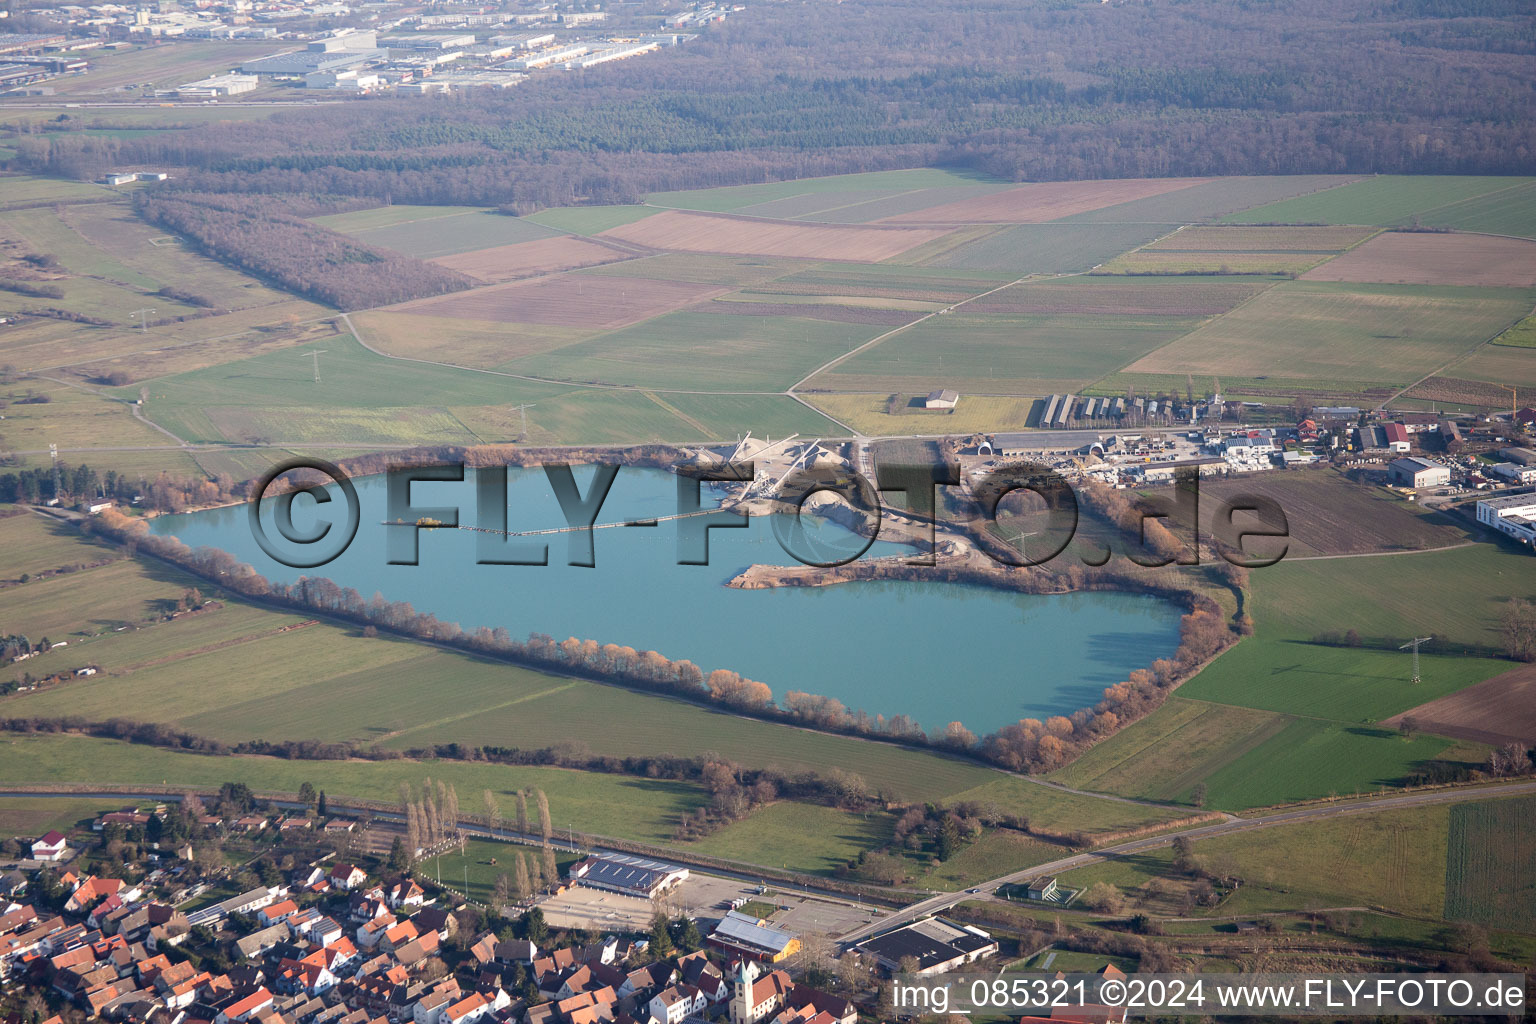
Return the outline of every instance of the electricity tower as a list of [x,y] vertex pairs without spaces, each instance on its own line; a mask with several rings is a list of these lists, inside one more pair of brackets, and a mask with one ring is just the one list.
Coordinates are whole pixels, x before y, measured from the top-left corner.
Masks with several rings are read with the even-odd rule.
[[318,384],[321,380],[319,365],[319,354],[326,354],[329,350],[312,350],[308,353],[304,353],[301,355],[310,355],[313,357],[314,377],[314,382]]
[[1424,643],[1432,641],[1434,637],[1416,637],[1415,639],[1401,646],[1399,650],[1407,650],[1411,649],[1413,662],[1411,684],[1417,684],[1421,682],[1419,658],[1420,646]]

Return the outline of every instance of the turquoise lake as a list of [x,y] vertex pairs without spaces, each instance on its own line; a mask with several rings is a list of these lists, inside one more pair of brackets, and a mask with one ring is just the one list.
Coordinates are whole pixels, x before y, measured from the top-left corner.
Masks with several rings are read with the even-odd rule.
[[[797,565],[780,546],[768,517],[753,517],[747,528],[709,530],[709,565],[677,565],[680,522],[592,531],[595,567],[567,565],[569,534],[549,535],[549,566],[477,565],[477,534],[462,530],[422,530],[418,565],[387,565],[386,516],[386,481],[377,475],[355,481],[362,507],[358,535],[337,559],[316,569],[293,569],[267,558],[253,537],[245,505],[154,519],[154,531],[227,551],[275,582],[323,575],[368,597],[376,592],[465,627],[505,627],[517,638],[536,632],[656,650],[673,659],[691,659],[703,669],[728,668],[769,685],[777,696],[791,689],[826,695],[873,714],[907,714],[930,730],[957,719],[979,734],[1023,718],[1067,713],[1100,700],[1103,689],[1176,648],[1180,609],[1149,596],[1100,592],[1069,595],[1027,595],[946,583],[856,582],[826,587],[738,590],[722,584],[751,564]],[[622,468],[596,520],[600,524],[666,516],[678,511],[675,479],[669,472]],[[563,526],[565,521],[544,472],[514,469],[508,473],[509,528],[514,531]],[[475,474],[471,469],[462,483],[415,483],[411,492],[413,506],[458,505],[461,525],[477,524]],[[825,549],[854,550],[864,542],[842,528],[824,524],[808,532]],[[294,502],[294,524],[300,528],[339,514],[340,501],[319,508],[304,496]],[[864,557],[913,553],[911,548],[877,542]],[[577,466],[575,478],[585,495],[593,471]],[[716,503],[706,486],[703,505]]]

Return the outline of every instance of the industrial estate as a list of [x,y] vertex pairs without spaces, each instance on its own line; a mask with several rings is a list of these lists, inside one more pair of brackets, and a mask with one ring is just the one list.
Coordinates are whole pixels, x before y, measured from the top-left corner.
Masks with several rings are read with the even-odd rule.
[[[14,0],[0,45],[0,1016],[29,1024],[850,1024],[910,1019],[897,978],[1529,972],[1536,962],[1536,211],[1529,12],[1516,3],[1249,6],[1080,0],[1047,3],[351,2],[296,0],[74,4]],[[1007,1016],[1088,1024],[1178,1015],[1042,1003]]]

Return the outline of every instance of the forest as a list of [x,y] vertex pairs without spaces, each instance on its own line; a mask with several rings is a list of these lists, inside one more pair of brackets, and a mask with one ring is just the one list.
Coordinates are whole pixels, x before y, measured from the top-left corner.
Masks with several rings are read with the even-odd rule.
[[366,245],[298,217],[274,211],[270,203],[259,198],[177,192],[172,194],[139,193],[134,196],[135,209],[148,221],[188,239],[206,253],[287,290],[346,311],[394,303],[464,289],[474,283],[462,274],[389,251]]
[[117,136],[51,130],[20,139],[13,165],[85,179],[121,166],[172,166],[178,179],[158,191],[350,196],[400,203],[489,205],[521,213],[556,204],[629,202],[646,192],[908,166],[945,165],[1020,179],[1343,172],[1525,174],[1533,151],[1531,55],[1536,48],[1528,7],[1517,0],[1383,0],[1362,4],[1242,2],[1114,3],[1068,0],[1022,5],[1006,0],[892,0],[878,4],[760,5],[657,57],[588,71],[543,75],[504,95],[437,99],[372,98],[287,112],[262,120]]

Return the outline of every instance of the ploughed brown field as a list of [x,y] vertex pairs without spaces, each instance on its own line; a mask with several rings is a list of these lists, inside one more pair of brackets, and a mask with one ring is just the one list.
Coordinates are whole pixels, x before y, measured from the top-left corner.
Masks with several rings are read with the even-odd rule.
[[498,283],[631,258],[634,254],[621,252],[609,246],[570,236],[560,236],[435,258],[429,262],[464,273],[487,283]]
[[565,275],[480,288],[443,297],[415,301],[392,308],[400,312],[423,316],[523,323],[610,330],[669,312],[730,292],[730,288],[648,279],[574,275]]
[[1511,397],[1510,392],[1492,383],[1441,376],[1430,376],[1406,393],[1405,397],[1446,403],[1507,409]]
[[1386,232],[1304,274],[1303,280],[1501,287],[1536,287],[1536,241],[1486,235],[1408,232]]
[[1406,718],[1411,718],[1419,730],[1449,737],[1496,745],[1516,742],[1528,745],[1536,744],[1536,665],[1522,667],[1422,705],[1386,720],[1382,725],[1394,729]]
[[1106,277],[1080,278],[1016,285],[966,304],[967,314],[1061,314],[1065,313],[1204,316],[1220,314],[1272,284],[1261,279],[1212,281],[1193,276],[1188,278],[1122,278]]
[[884,219],[877,223],[893,224],[1039,223],[1203,184],[1211,180],[1206,178],[1165,178],[1161,179],[1115,179],[1091,181],[1033,183],[1005,191],[974,197]]
[[694,312],[725,313],[736,315],[782,317],[797,317],[806,319],[880,326],[900,326],[911,322],[919,317],[921,313],[901,310],[833,304],[801,303],[740,302],[715,302]]
[[602,232],[597,237],[614,239],[661,250],[738,255],[753,255],[856,262],[878,262],[942,236],[946,231],[938,228],[908,228],[855,225],[819,225],[680,211],[668,211]]

